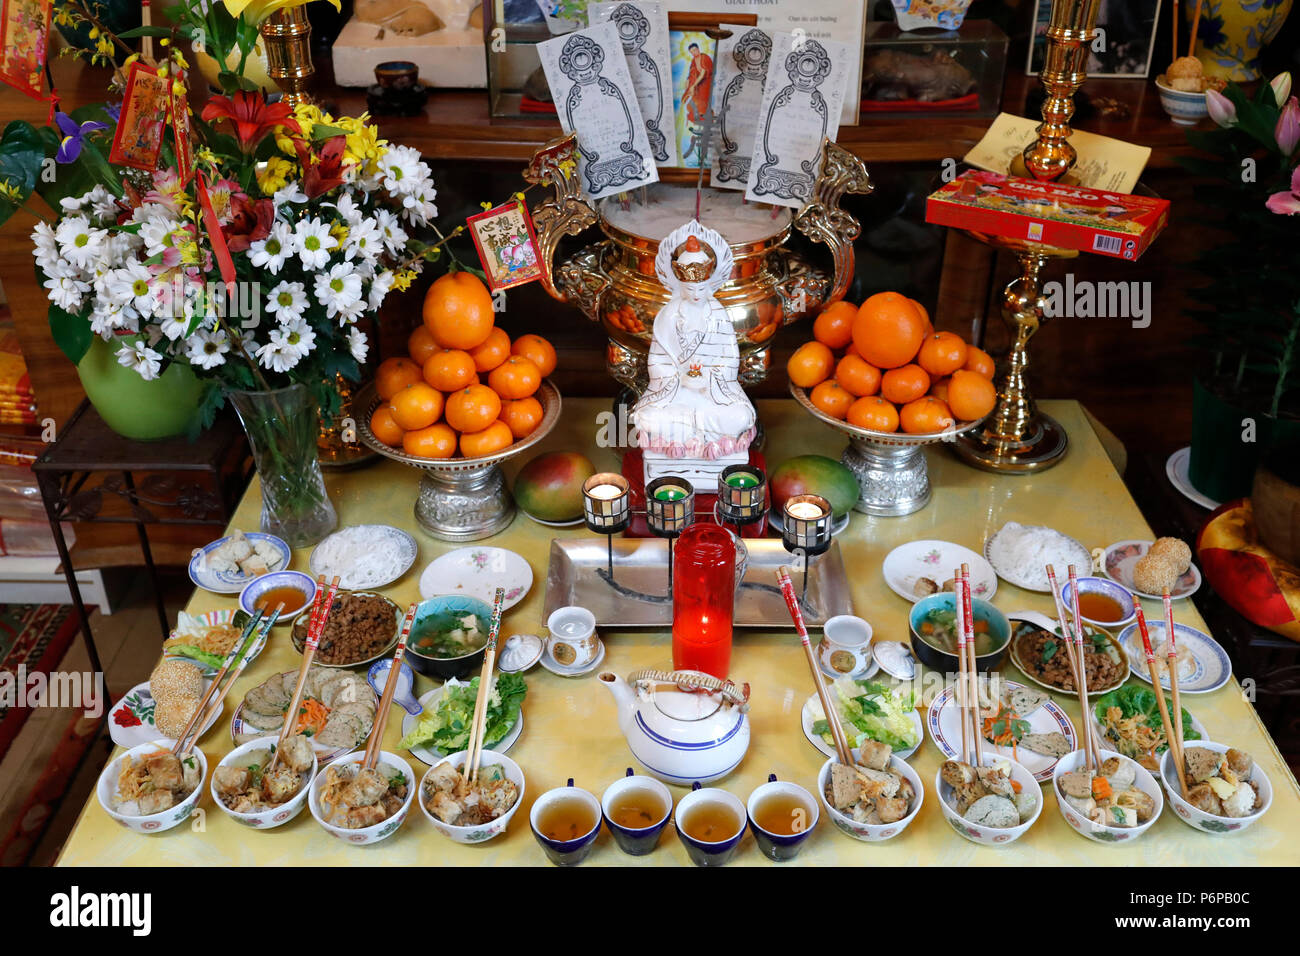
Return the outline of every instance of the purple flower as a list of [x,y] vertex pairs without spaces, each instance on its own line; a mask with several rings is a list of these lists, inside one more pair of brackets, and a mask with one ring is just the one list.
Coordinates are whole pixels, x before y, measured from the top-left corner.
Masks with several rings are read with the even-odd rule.
[[1220,92],[1213,89],[1208,89],[1205,94],[1208,112],[1211,119],[1220,127],[1229,127],[1237,123],[1237,114],[1235,104]]
[[55,117],[56,123],[63,135],[55,158],[58,163],[63,164],[74,162],[82,151],[85,136],[92,132],[109,128],[107,123],[94,121],[79,124],[65,113],[58,112]]
[[1293,215],[1300,214],[1300,166],[1296,167],[1291,176],[1290,191],[1284,191],[1272,194],[1266,201],[1266,207],[1272,212],[1279,215]]
[[1274,132],[1276,142],[1284,157],[1289,157],[1294,153],[1300,141],[1300,104],[1295,96],[1291,96],[1288,100],[1279,117]]
[[1277,75],[1269,82],[1274,94],[1275,102],[1280,108],[1285,103],[1289,96],[1292,84],[1292,77],[1290,72],[1286,71]]

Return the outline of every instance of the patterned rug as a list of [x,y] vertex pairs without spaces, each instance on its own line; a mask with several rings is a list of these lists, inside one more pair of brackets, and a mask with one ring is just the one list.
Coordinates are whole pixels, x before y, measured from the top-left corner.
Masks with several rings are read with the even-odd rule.
[[[63,658],[78,630],[77,618],[71,605],[11,605],[0,605],[0,672],[17,675],[21,665],[27,675],[39,672],[48,674]],[[28,707],[8,706],[10,694],[0,695],[0,760],[31,713]],[[11,676],[6,681],[16,681],[16,676]]]

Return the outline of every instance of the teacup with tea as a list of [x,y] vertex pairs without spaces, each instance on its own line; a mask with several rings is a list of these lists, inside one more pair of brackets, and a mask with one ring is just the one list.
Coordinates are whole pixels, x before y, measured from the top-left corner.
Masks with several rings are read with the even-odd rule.
[[675,828],[692,861],[698,866],[720,866],[730,861],[734,856],[746,828],[747,816],[745,805],[731,793],[717,788],[703,788],[698,782],[693,785],[692,792],[678,802],[674,817]]
[[672,794],[662,782],[652,777],[637,774],[629,767],[624,778],[613,783],[604,791],[601,802],[604,821],[618,845],[624,852],[635,856],[646,855],[654,850],[661,834],[672,814],[673,804]]
[[773,861],[781,862],[793,859],[818,823],[819,811],[817,802],[809,791],[799,785],[777,779],[776,774],[770,774],[767,782],[754,790],[746,804],[748,820],[760,850]]
[[533,834],[549,859],[557,865],[575,865],[582,862],[589,854],[599,833],[601,821],[601,804],[590,792],[574,786],[574,778],[569,778],[566,786],[546,791],[534,803],[530,812],[530,824]]

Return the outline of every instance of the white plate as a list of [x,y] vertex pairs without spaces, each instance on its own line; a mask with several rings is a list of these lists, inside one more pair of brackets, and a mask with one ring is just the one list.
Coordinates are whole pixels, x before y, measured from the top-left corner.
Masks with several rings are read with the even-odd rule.
[[[822,737],[812,730],[817,719],[816,714],[822,712],[818,695],[815,691],[805,702],[801,710],[801,725],[806,738],[822,753],[830,758],[836,756],[835,748],[824,741]],[[918,712],[914,708],[909,716],[913,722],[917,743],[909,748],[893,751],[893,755],[905,760],[916,752],[924,737],[923,722]],[[859,748],[853,747],[853,755],[856,761],[860,757]],[[846,733],[850,729],[846,727]]]
[[[117,745],[128,749],[160,739],[166,739],[154,722],[155,701],[151,694],[149,681],[145,681],[135,686],[111,708],[109,719],[110,738]],[[197,739],[201,738],[213,725],[219,716],[219,712],[212,714],[200,730]],[[205,680],[205,690],[210,681]]]
[[1172,485],[1182,494],[1190,500],[1204,508],[1211,510],[1217,509],[1221,503],[1198,491],[1192,484],[1189,476],[1190,458],[1190,446],[1175,451],[1166,462],[1166,473]]
[[[1078,541],[1060,532],[1045,526],[1027,525],[1023,527],[1042,532],[1049,532],[1064,539],[1061,543],[1064,550],[1074,555],[1065,557],[1055,568],[1059,584],[1064,580],[1068,566],[1074,564],[1080,576],[1090,575],[1093,566],[1091,552]],[[1051,587],[1044,582],[1040,586],[1038,582],[1026,580],[1015,575],[1010,568],[999,567],[990,554],[992,541],[1005,529],[1005,524],[986,541],[983,550],[984,556],[1000,578],[1022,589],[1044,593],[1051,593]]]
[[[309,558],[309,568],[313,577],[324,576],[327,582],[336,574],[340,576],[340,587],[347,590],[373,590],[387,586],[405,575],[416,560],[418,549],[415,539],[408,533],[396,527],[381,524],[354,525],[341,529],[328,536],[315,546]],[[397,556],[400,570],[388,577],[375,581],[360,581],[350,576],[352,569],[327,566],[320,556],[322,547],[328,542],[343,535],[368,550],[389,552]]]
[[[522,706],[519,715],[513,726],[500,741],[484,748],[497,753],[506,754],[521,735],[524,721]],[[440,748],[420,746],[409,749],[410,753],[425,764],[432,766],[442,760],[446,755]],[[446,684],[427,692],[418,699],[425,711],[433,712],[445,688]],[[408,735],[417,727],[421,716],[405,713],[402,720],[402,736]]]
[[[1133,579],[1133,567],[1147,552],[1154,541],[1129,540],[1115,543],[1105,549],[1101,569],[1106,576],[1134,594],[1159,601],[1164,596],[1136,590]],[[1193,562],[1177,582],[1169,595],[1175,600],[1188,597],[1197,591],[1201,584],[1201,574]]]
[[[228,540],[227,536],[210,543],[197,551],[190,560],[188,570],[190,579],[197,587],[214,593],[227,594],[237,594],[256,576],[235,572],[215,571],[205,566],[205,556]],[[244,536],[251,540],[259,540],[271,545],[280,556],[280,564],[268,570],[275,571],[288,569],[291,559],[291,552],[286,542],[275,536],[259,532],[246,532]]]
[[[206,625],[211,626],[228,623],[232,620],[237,609],[222,609],[194,615]],[[215,676],[219,668],[207,665],[193,658],[184,656],[164,649],[164,658],[184,661],[195,664],[203,671],[205,677],[210,678]],[[256,640],[252,654],[249,659],[250,663],[258,657],[265,647],[267,640],[267,629],[260,623],[258,629],[261,634]],[[169,635],[169,639],[176,639],[176,632],[174,628]]]
[[898,546],[886,556],[882,568],[886,583],[896,594],[914,603],[921,599],[914,591],[915,583],[925,576],[940,586],[964,563],[970,566],[973,597],[991,601],[997,589],[997,576],[993,568],[984,557],[961,545],[938,540],[921,540]]
[[568,667],[559,664],[552,659],[548,651],[543,650],[539,663],[546,669],[557,676],[573,678],[583,676],[590,673],[599,667],[605,658],[606,650],[604,641],[597,639],[598,649],[595,658],[588,664]]
[[[961,746],[961,725],[960,714],[953,700],[954,687],[949,686],[928,707],[926,724],[932,740],[947,759],[956,758]],[[1072,751],[1078,747],[1078,737],[1068,715],[1053,701],[1049,699],[1025,718],[1030,726],[1029,733],[1047,733],[1058,732],[1064,734]],[[1015,760],[1033,774],[1040,784],[1051,780],[1058,758],[1036,753],[1022,747],[1017,748],[1015,757],[1009,747],[1003,747],[983,740],[982,751],[986,756],[989,752]],[[1002,680],[1001,685],[1008,690],[1016,690],[1028,686],[1014,681]]]
[[437,558],[424,569],[419,580],[419,591],[422,598],[455,594],[472,596],[492,606],[497,586],[506,588],[503,610],[507,610],[524,599],[533,582],[533,572],[527,561],[517,553],[502,548],[480,546],[456,549]]
[[[238,734],[248,734],[263,737],[279,734],[279,730],[262,730],[244,722],[242,716],[244,703],[242,699],[232,718],[230,730],[232,740],[238,747],[241,742]],[[325,764],[336,758],[352,752],[358,747],[331,747],[319,744],[313,738],[312,745],[316,753],[319,765],[323,768]],[[372,690],[372,697],[377,711],[380,697]],[[300,672],[296,669],[292,671],[281,672],[278,676],[282,677],[286,674],[296,675]],[[249,690],[266,682],[270,677],[247,688]]]
[[[1179,692],[1192,694],[1207,693],[1218,689],[1228,682],[1232,674],[1231,662],[1225,650],[1210,636],[1188,625],[1175,622],[1177,645],[1188,649],[1195,659],[1196,669],[1190,677],[1179,679]],[[1147,666],[1146,655],[1138,625],[1134,622],[1119,633],[1118,639],[1128,654],[1132,673],[1146,683],[1151,683]],[[1165,625],[1163,620],[1148,620],[1148,631],[1153,650],[1156,651],[1164,640]],[[1170,686],[1167,672],[1161,675],[1161,685],[1168,690]]]
[[581,516],[565,521],[552,521],[539,518],[520,509],[523,514],[531,520],[541,525],[556,528],[565,528],[578,526],[585,523],[585,518]]

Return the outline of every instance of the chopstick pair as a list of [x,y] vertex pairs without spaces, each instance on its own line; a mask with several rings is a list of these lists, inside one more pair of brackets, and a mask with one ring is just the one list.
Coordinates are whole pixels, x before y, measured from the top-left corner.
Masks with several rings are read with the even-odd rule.
[[[1175,744],[1175,737],[1158,672],[1144,612],[1139,602],[1135,601],[1136,619],[1142,639],[1150,677],[1157,700],[1165,736],[1174,758],[1182,794],[1186,795],[1188,791],[1181,747],[1181,736]],[[1176,662],[1171,655],[1169,665],[1171,669],[1176,668]]]
[[1093,773],[1099,772],[1101,763],[1096,742],[1092,733],[1091,718],[1088,702],[1086,663],[1083,639],[1084,627],[1080,614],[1077,570],[1074,565],[1067,566],[1072,602],[1071,614],[1067,616],[1053,566],[1049,564],[1045,567],[1053,595],[1063,642],[1079,699],[1082,717],[1080,747],[1084,753],[1084,768]]
[[491,692],[492,675],[495,663],[497,643],[504,606],[505,588],[499,587],[495,590],[492,614],[487,643],[477,691],[474,713],[467,742],[466,757],[461,770],[466,783],[476,783],[481,757],[485,728],[487,705]]
[[402,662],[418,605],[413,602],[409,606],[403,621],[401,631],[378,710],[369,735],[361,769],[373,769],[382,749],[382,739],[397,686]]
[[284,606],[280,602],[269,615],[264,617],[262,610],[256,612],[226,656],[222,666],[214,677],[172,750],[173,755],[181,756],[191,751],[210,713],[220,711],[226,695],[252,659],[254,650],[274,625]]
[[[963,745],[962,760],[976,767],[982,766],[982,723],[980,715],[979,686],[969,571],[969,564],[964,564],[954,572],[954,600],[958,633],[958,701],[961,708]],[[970,727],[970,739],[968,742],[967,725],[969,721]]]
[[[1172,749],[1180,770],[1185,766],[1183,749],[1184,739],[1184,731],[1178,681],[1178,672],[1176,638],[1176,627],[1173,617],[1172,602],[1169,590],[1165,587],[1162,598],[1165,616],[1168,649],[1167,660],[1172,698],[1174,736],[1168,737],[1168,746]],[[1160,687],[1156,686],[1157,693],[1163,693]]]
[[821,704],[834,741],[838,758],[841,763],[852,767],[855,763],[837,709],[831,701],[824,677],[818,664],[810,643],[807,631],[790,576],[786,567],[781,565],[776,572],[777,581],[788,608],[797,633],[801,641]]
[[326,620],[332,608],[340,583],[340,577],[335,574],[326,593],[324,575],[318,575],[315,594],[308,621],[301,665],[293,695],[285,712],[285,720],[280,732],[268,771],[273,773],[277,766],[283,744],[293,734],[304,695],[306,679],[315,655]]

